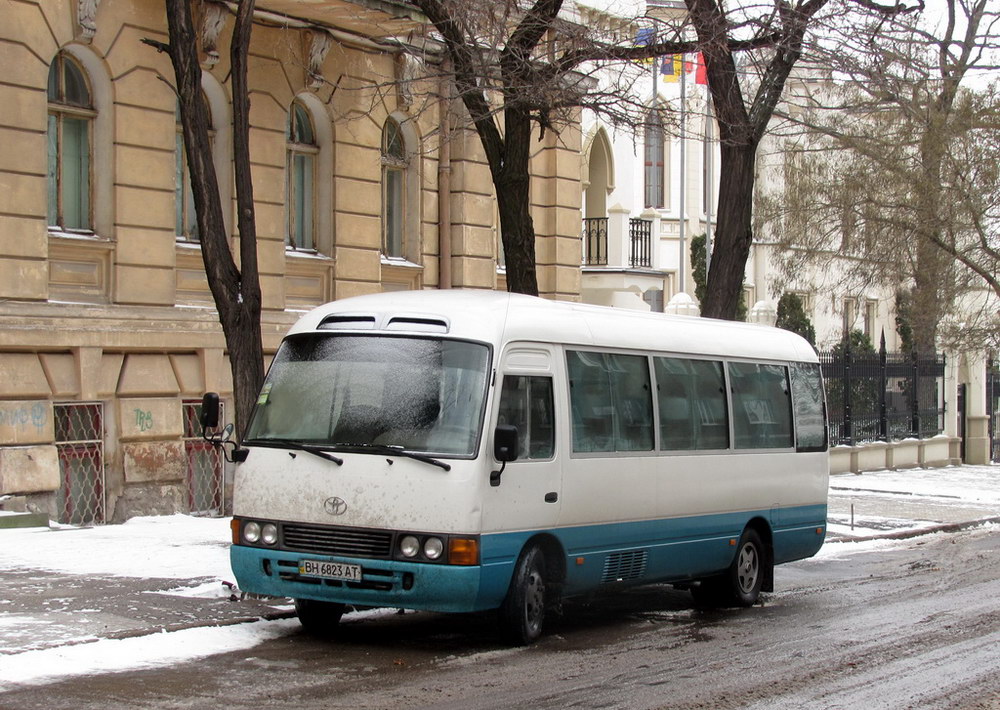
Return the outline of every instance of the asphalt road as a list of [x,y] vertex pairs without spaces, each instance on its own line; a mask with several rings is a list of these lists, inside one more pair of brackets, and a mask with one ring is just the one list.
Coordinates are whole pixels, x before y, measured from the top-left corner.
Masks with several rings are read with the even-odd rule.
[[[879,708],[1000,710],[1000,533],[994,528],[914,538],[883,549],[870,549],[782,566],[776,572],[776,591],[751,610],[695,610],[688,594],[665,587],[647,587],[588,602],[566,603],[563,616],[550,620],[545,638],[528,649],[507,649],[495,634],[489,615],[455,616],[408,614],[345,623],[337,640],[319,641],[296,630],[251,649],[153,671],[110,673],[0,693],[2,710],[129,708],[280,708],[323,709],[426,708],[474,710],[504,708],[567,708],[778,709],[789,708],[873,710]],[[833,549],[855,550],[850,542]]]

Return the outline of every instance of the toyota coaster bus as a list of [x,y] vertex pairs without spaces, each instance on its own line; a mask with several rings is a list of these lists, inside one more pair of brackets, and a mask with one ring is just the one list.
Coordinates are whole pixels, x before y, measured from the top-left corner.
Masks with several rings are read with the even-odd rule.
[[541,635],[545,612],[562,597],[658,581],[689,589],[703,603],[748,606],[773,587],[773,565],[812,556],[822,546],[826,527],[828,472],[826,412],[820,366],[812,346],[792,332],[762,326],[598,307],[488,291],[443,290],[377,294],[342,300],[313,309],[292,327],[273,359],[236,459],[231,562],[241,590],[294,599],[303,626],[316,632],[333,629],[347,605],[457,612],[497,609],[504,633],[514,644],[529,644]]

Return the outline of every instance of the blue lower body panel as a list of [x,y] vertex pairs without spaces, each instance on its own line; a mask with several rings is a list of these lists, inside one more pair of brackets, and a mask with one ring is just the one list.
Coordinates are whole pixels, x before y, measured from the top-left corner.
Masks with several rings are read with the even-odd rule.
[[[736,554],[736,542],[751,519],[759,521],[769,530],[775,564],[815,555],[823,543],[826,523],[826,505],[605,524],[487,534],[480,536],[480,566],[458,566],[333,556],[234,545],[231,549],[231,564],[241,589],[251,593],[312,599],[375,607],[395,607],[447,612],[467,612],[496,608],[501,604],[508,589],[518,556],[530,540],[545,538],[549,549],[559,550],[565,572],[563,594],[570,595],[593,591],[606,585],[685,581],[717,574],[727,569]],[[361,583],[301,577],[298,573],[298,562],[305,559],[361,565]]]
[[[408,563],[397,561],[324,556],[310,553],[291,552],[233,545],[231,549],[231,565],[241,590],[258,594],[304,598],[374,607],[394,607],[449,612],[476,611],[480,580],[480,567]],[[298,573],[298,562],[304,559],[355,564],[362,566],[362,582],[352,582],[301,577]]]

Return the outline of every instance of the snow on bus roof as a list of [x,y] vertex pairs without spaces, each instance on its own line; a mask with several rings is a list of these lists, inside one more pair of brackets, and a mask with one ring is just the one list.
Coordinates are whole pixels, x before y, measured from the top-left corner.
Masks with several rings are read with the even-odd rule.
[[448,289],[380,293],[349,298],[329,303],[307,313],[291,329],[290,334],[329,329],[348,331],[445,332],[454,337],[484,341],[497,345],[514,340],[557,343],[594,347],[649,350],[667,353],[700,353],[713,356],[781,360],[818,361],[813,348],[797,334],[769,326],[549,300],[525,295],[483,290]]

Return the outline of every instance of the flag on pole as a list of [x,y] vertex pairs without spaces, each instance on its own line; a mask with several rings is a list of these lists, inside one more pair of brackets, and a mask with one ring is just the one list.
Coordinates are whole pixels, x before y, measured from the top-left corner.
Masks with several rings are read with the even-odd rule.
[[[655,30],[651,28],[642,28],[637,30],[634,40],[634,45],[639,46],[647,46],[651,44],[655,44],[656,39]],[[641,65],[654,65],[654,58],[645,58],[636,61]]]
[[686,71],[691,71],[693,67],[695,74],[695,84],[706,85],[708,84],[706,66],[703,54],[699,51],[694,62],[689,62]]
[[683,55],[675,55],[662,57],[661,74],[665,77],[664,80],[668,82],[677,82],[680,78],[681,74],[684,69]]

